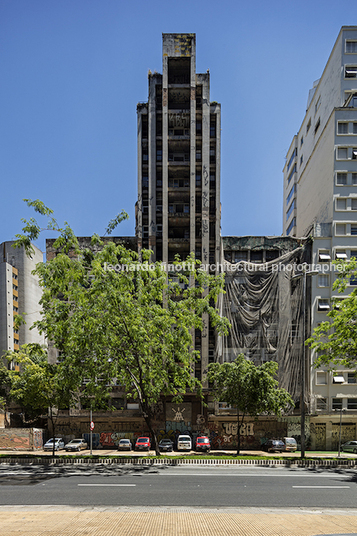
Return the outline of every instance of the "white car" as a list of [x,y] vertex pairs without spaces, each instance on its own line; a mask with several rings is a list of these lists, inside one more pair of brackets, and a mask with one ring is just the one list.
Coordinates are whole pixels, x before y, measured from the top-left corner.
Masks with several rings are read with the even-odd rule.
[[64,440],[61,438],[50,438],[45,444],[43,448],[44,450],[51,451],[53,450],[53,441],[55,444],[54,450],[56,451],[62,449],[64,449]]
[[188,435],[180,435],[178,436],[177,445],[177,449],[178,451],[182,450],[191,451],[192,449],[192,440],[190,436]]

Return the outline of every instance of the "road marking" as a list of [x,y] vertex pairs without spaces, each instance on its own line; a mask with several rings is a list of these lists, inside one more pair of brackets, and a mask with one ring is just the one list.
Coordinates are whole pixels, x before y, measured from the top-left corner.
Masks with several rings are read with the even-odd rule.
[[77,484],[77,486],[82,486],[82,487],[86,486],[87,487],[134,487],[137,485],[135,484]]
[[304,485],[306,486],[301,485],[303,486],[292,486],[292,488],[300,488],[319,489],[335,489],[350,488],[350,486],[310,486]]

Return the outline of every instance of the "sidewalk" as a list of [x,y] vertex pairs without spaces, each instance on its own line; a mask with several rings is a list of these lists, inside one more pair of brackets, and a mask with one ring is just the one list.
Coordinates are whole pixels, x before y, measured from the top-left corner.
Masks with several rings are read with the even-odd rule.
[[0,536],[146,536],[205,536],[209,535],[224,536],[298,536],[357,534],[357,511],[345,510],[329,510],[242,508],[233,509],[173,508],[115,507],[116,508],[85,507],[74,508],[68,507],[58,507],[2,506],[0,510]]

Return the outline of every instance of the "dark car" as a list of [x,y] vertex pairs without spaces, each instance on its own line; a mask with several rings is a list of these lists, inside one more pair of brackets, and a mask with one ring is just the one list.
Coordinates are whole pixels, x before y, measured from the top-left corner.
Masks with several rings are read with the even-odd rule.
[[269,439],[261,447],[262,450],[268,452],[281,452],[285,451],[285,445],[284,441],[280,440]]
[[139,437],[136,442],[135,446],[135,450],[145,450],[149,451],[151,446],[150,438],[148,437]]
[[172,452],[173,448],[173,442],[169,439],[162,439],[159,443],[159,450],[161,451],[168,452]]
[[209,452],[211,447],[209,438],[206,436],[201,436],[196,438],[196,451],[202,451]]
[[345,452],[350,452],[356,454],[357,454],[357,441],[351,440],[352,441],[348,441],[341,446],[342,451]]

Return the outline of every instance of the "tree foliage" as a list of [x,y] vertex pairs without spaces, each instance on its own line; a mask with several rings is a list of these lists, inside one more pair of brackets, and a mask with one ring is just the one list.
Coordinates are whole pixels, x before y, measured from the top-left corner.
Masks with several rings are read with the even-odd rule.
[[220,364],[212,362],[209,366],[208,377],[214,388],[216,399],[222,402],[226,402],[233,407],[237,409],[237,455],[240,451],[240,432],[244,419],[247,415],[270,414],[279,415],[291,408],[294,404],[290,396],[286,390],[279,387],[276,376],[278,365],[275,361],[267,362],[259,366],[255,366],[254,363],[247,359],[241,354],[232,362]]
[[[191,257],[186,261],[185,270],[177,270],[176,277],[171,279],[162,263],[149,264],[150,251],[142,251],[140,262],[136,252],[126,249],[123,245],[109,241],[101,242],[97,234],[93,238],[93,247],[82,250],[72,230],[66,225],[54,243],[57,253],[53,260],[37,265],[36,270],[43,293],[41,301],[42,319],[34,324],[60,352],[61,368],[70,391],[78,393],[83,402],[90,400],[94,407],[101,405],[115,383],[124,387],[128,395],[139,401],[143,416],[153,437],[155,448],[159,452],[153,425],[155,406],[162,395],[169,395],[179,402],[187,390],[196,390],[200,395],[201,383],[193,376],[194,362],[200,357],[194,349],[192,336],[194,330],[203,328],[202,314],[207,313],[212,323],[221,333],[227,330],[228,321],[220,317],[214,305],[219,293],[223,291],[223,276],[211,276]],[[20,238],[20,243],[26,245],[26,229],[25,236]],[[174,264],[179,269],[179,258]]]
[[[332,309],[327,314],[328,319],[315,328],[311,336],[305,343],[319,355],[313,363],[316,368],[323,365],[333,369],[337,366],[341,366],[352,369],[356,369],[357,359],[357,290],[355,287],[350,294],[342,299],[335,298]],[[333,285],[333,289],[340,293],[344,293],[351,280],[355,282],[357,275],[357,262],[355,257],[348,261],[339,261],[334,263],[338,269],[338,275],[336,280]]]

